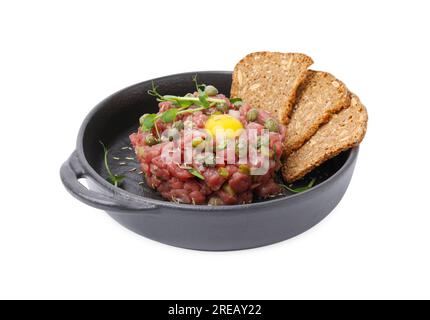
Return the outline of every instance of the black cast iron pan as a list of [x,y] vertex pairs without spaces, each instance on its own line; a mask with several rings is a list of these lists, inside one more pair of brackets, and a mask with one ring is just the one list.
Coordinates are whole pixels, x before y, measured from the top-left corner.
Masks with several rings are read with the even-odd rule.
[[[160,92],[177,95],[183,95],[193,90],[192,77],[197,74],[200,82],[215,85],[221,93],[229,94],[231,83],[231,72],[216,71],[179,74],[143,82],[124,89],[107,98],[92,110],[83,123],[78,136],[76,149],[61,168],[61,178],[67,190],[79,200],[89,205],[106,211],[111,217],[130,230],[154,240],[171,245],[190,249],[219,251],[253,248],[278,242],[295,236],[314,226],[330,213],[340,201],[348,186],[352,176],[358,153],[358,148],[347,151],[329,161],[309,175],[318,178],[317,185],[304,193],[294,194],[289,192],[272,199],[244,205],[211,207],[177,204],[163,200],[157,193],[145,185],[139,184],[143,179],[139,172],[139,165],[135,160],[131,160],[134,156],[128,136],[137,130],[139,117],[143,114],[156,112],[158,108],[156,100],[146,93],[154,81],[159,87]],[[123,174],[127,177],[119,189],[115,187],[105,180],[107,176],[103,162],[103,149],[98,141],[103,141],[111,150],[110,157],[121,157],[121,161],[110,160],[110,165],[115,174]],[[80,178],[87,178],[89,186],[89,190],[79,182]]]

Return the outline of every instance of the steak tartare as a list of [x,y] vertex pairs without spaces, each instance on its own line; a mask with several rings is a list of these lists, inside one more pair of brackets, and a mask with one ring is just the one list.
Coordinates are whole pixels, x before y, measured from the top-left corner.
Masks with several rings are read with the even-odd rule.
[[[196,83],[196,92],[183,97],[160,95],[155,88],[149,92],[160,101],[158,114],[146,114],[141,117],[139,130],[130,137],[147,184],[160,193],[163,198],[179,203],[202,205],[230,205],[250,203],[256,198],[268,198],[280,194],[282,189],[275,180],[276,173],[280,168],[286,129],[268,112],[254,108],[238,99],[230,99],[219,93],[215,87],[202,85]],[[248,160],[251,148],[255,147],[254,158]],[[225,133],[222,140],[218,134],[221,129]],[[265,170],[258,170],[264,167],[263,161],[267,162]],[[262,137],[265,132],[267,138]],[[254,133],[262,135],[257,137]]]

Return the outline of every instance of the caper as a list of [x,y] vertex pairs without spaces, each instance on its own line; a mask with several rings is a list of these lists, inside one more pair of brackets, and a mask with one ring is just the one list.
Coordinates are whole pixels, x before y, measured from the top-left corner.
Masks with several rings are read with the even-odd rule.
[[210,198],[208,202],[208,205],[213,206],[218,206],[223,204],[222,200],[218,197],[213,196],[213,197]]
[[235,103],[233,104],[236,109],[238,109],[243,106],[244,102],[243,104],[243,101],[235,101],[237,102],[233,102]]
[[192,140],[192,145],[194,148],[200,145],[203,141],[204,140],[200,137],[198,137]]
[[179,131],[184,129],[184,125],[183,121],[177,121],[173,123],[172,128],[177,129]]
[[257,109],[251,109],[247,114],[247,120],[251,122],[253,122],[257,120],[258,118],[259,113]]
[[245,164],[241,164],[240,166],[239,164],[239,172],[243,173],[244,174],[249,175],[250,173],[250,168],[249,166]]
[[228,110],[229,109],[227,104],[224,101],[223,103],[219,103],[216,105],[216,109],[221,112],[224,113],[226,113]]
[[218,170],[219,175],[224,178],[228,178],[229,174],[229,171],[224,167],[220,167]]
[[147,145],[152,146],[158,143],[157,139],[151,134],[146,136],[145,141]]
[[211,85],[207,85],[205,88],[205,94],[207,94],[209,96],[216,96],[218,93],[218,89],[215,87]]
[[267,119],[265,123],[265,128],[269,130],[271,132],[278,132],[279,130],[279,128],[277,122],[273,119]]
[[224,191],[230,195],[234,196],[235,194],[234,190],[231,187],[228,183],[225,183],[222,188],[223,190]]

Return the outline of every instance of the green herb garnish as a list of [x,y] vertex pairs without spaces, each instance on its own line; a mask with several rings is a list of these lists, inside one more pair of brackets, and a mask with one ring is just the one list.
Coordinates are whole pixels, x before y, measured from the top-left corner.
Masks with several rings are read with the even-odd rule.
[[195,85],[196,89],[196,91],[200,93],[200,92],[205,90],[206,89],[206,85],[204,84],[199,84],[198,81],[198,77],[196,73],[192,79]]
[[293,188],[287,186],[283,184],[281,184],[279,185],[283,187],[287,190],[294,193],[300,193],[308,190],[313,187],[316,181],[316,178],[313,178],[307,185],[303,187]]
[[179,109],[175,108],[173,108],[164,112],[161,117],[162,121],[166,123],[171,123],[175,121],[177,114]]
[[[207,95],[204,91],[200,91],[202,92],[199,92],[199,101],[201,106],[205,108],[206,108],[210,107],[211,103],[208,101],[209,97]],[[216,99],[219,100],[221,99]]]
[[242,102],[242,99],[240,98],[232,98],[231,97],[230,102],[233,104],[237,102]]
[[187,108],[193,105],[201,107],[206,108],[210,106],[210,104],[225,103],[225,99],[219,99],[210,97],[204,92],[206,85],[197,83],[197,78],[194,76],[193,81],[195,82],[196,88],[199,97],[192,95],[181,96],[167,95],[162,95],[158,92],[158,88],[153,82],[152,86],[152,90],[148,90],[148,94],[157,98],[157,101],[162,102],[169,101],[179,106],[180,112]]
[[187,169],[189,173],[202,180],[205,180],[204,176],[197,170],[194,168],[189,168]]
[[106,180],[116,187],[117,187],[122,183],[125,178],[125,176],[122,176],[113,174],[109,166],[108,161],[108,157],[109,151],[106,147],[102,141],[100,141],[100,143],[102,146],[104,150],[104,164],[107,172],[109,176],[108,177]]
[[[157,120],[161,119],[163,122],[170,123],[175,121],[177,116],[181,114],[197,112],[208,108],[219,103],[225,103],[225,99],[220,99],[209,97],[205,91],[206,85],[198,83],[196,75],[193,79],[198,93],[198,97],[191,95],[182,96],[166,95],[162,95],[159,93],[156,85],[152,82],[152,89],[148,90],[148,94],[157,98],[157,101],[162,102],[170,101],[178,108],[172,108],[162,113],[156,114],[149,114],[145,115],[142,121],[142,130],[147,131],[152,130]],[[192,106],[196,106],[196,108],[189,108]]]
[[173,102],[176,104],[182,109],[185,109],[193,105],[194,103],[194,101],[189,100],[185,100],[177,99]]
[[154,126],[156,119],[156,114],[148,114],[144,117],[143,121],[142,130],[145,131],[150,131]]

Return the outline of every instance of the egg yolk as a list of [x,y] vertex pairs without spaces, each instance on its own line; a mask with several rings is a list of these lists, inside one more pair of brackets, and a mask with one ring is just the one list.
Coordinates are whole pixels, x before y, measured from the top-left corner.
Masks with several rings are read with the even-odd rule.
[[214,137],[216,136],[217,130],[219,130],[226,135],[227,138],[233,138],[240,135],[243,128],[242,124],[239,120],[232,116],[228,115],[211,115],[205,124],[205,129]]

